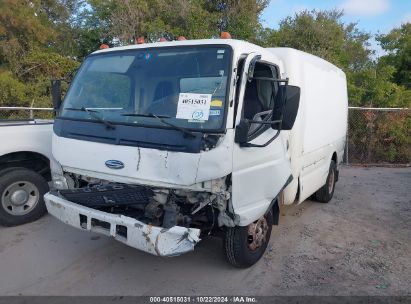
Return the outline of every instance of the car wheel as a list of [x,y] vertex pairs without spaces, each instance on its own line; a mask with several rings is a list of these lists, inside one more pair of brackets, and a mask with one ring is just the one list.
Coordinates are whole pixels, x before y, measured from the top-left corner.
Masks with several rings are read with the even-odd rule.
[[236,267],[243,268],[249,267],[256,263],[263,255],[266,249],[270,239],[273,222],[273,217],[271,209],[269,212],[256,221],[245,227],[236,226],[227,228],[225,232],[224,243],[224,250],[226,258],[230,264]]
[[326,180],[326,184],[321,188],[314,194],[314,197],[316,201],[324,203],[328,203],[332,198],[334,193],[336,180],[337,178],[337,170],[335,162],[332,159],[330,166],[328,175]]
[[43,197],[49,188],[46,180],[39,174],[31,170],[24,168],[10,168],[0,172],[0,224],[7,226],[14,226],[30,222],[36,220],[47,212]]

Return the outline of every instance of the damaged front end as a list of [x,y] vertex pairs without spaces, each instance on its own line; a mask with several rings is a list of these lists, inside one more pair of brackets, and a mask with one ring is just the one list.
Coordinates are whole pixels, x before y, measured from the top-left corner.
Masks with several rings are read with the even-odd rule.
[[225,178],[198,185],[192,189],[172,189],[114,183],[71,175],[71,189],[54,190],[44,196],[48,212],[65,223],[77,228],[96,232],[111,236],[117,240],[130,246],[158,256],[174,256],[193,250],[195,245],[200,241],[200,236],[210,234],[217,228],[223,226],[234,226],[237,221],[227,209],[227,204],[230,197]]

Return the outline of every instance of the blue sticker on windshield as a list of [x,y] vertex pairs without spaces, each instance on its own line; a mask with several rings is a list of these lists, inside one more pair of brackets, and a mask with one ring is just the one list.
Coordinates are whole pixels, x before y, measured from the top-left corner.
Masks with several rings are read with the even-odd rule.
[[210,109],[209,116],[219,116],[221,114],[221,110],[218,110]]
[[204,116],[204,114],[202,110],[197,110],[193,112],[192,117],[195,120],[201,120]]
[[144,57],[146,59],[144,60],[149,60],[151,58],[151,54],[150,53],[146,53]]

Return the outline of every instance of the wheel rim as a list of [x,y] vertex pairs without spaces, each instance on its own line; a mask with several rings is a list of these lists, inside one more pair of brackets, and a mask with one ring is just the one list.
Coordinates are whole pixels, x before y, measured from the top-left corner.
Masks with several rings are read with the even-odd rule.
[[265,242],[267,237],[268,227],[267,221],[265,217],[264,216],[260,218],[260,219],[253,223],[248,226],[248,237],[247,239],[248,243],[248,247],[251,251],[255,251],[261,247]]
[[328,185],[328,192],[331,193],[332,193],[334,186],[334,180],[335,176],[334,174],[334,170],[331,170],[329,174]]
[[15,216],[19,216],[24,215],[30,212],[37,204],[39,200],[40,196],[39,191],[36,186],[32,183],[27,181],[19,181],[9,185],[3,192],[2,195],[2,205],[4,210],[10,214]]

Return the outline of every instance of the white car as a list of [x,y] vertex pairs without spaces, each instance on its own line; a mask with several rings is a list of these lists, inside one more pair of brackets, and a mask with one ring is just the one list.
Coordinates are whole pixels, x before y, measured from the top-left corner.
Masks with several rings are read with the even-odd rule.
[[48,183],[51,179],[50,164],[52,160],[51,150],[52,128],[53,121],[41,120],[32,120],[28,121],[0,121],[0,225],[9,226],[19,225],[33,221],[39,218],[47,212],[43,197],[45,193],[49,191],[49,187]]

